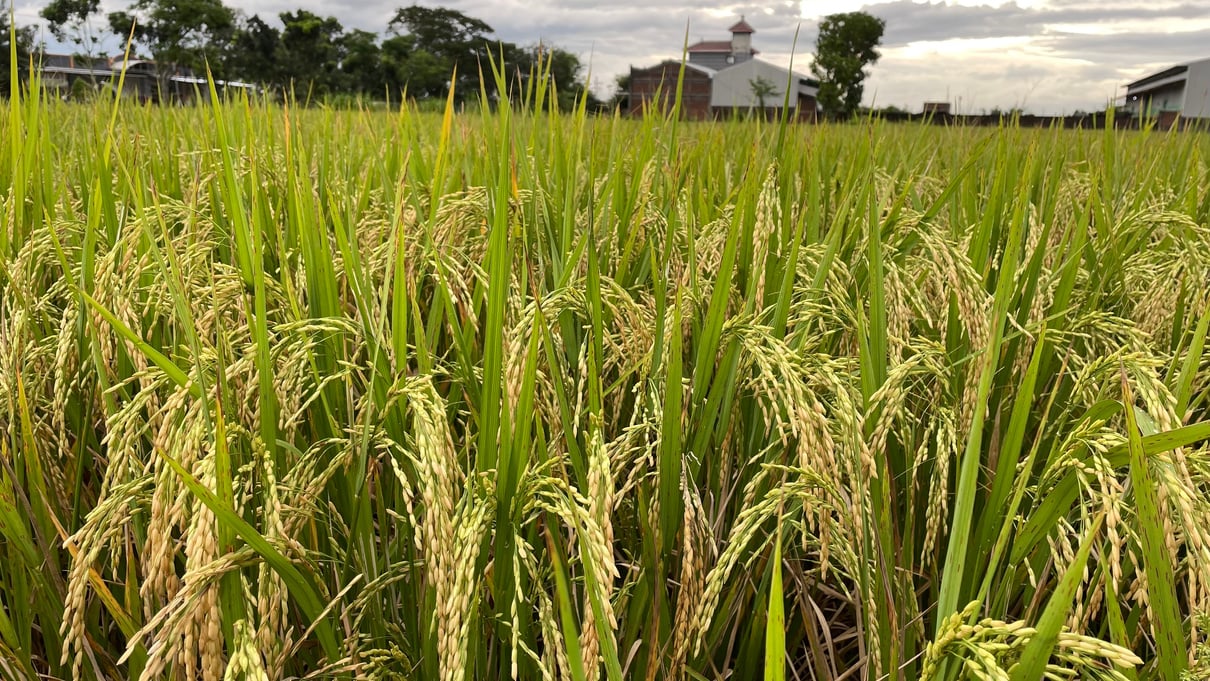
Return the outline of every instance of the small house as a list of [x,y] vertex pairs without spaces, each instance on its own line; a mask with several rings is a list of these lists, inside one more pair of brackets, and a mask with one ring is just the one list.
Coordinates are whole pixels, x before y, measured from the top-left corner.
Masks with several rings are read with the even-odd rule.
[[1123,109],[1136,117],[1155,118],[1161,128],[1169,128],[1179,120],[1210,119],[1210,58],[1174,66],[1149,75],[1128,84]]

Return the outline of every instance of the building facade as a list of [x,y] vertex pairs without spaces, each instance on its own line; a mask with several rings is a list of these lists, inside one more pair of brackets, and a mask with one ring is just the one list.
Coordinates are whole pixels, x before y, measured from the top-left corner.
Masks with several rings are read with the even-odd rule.
[[[798,120],[814,120],[816,116],[818,82],[757,58],[758,51],[752,47],[753,28],[742,18],[729,29],[733,37],[728,41],[700,41],[687,48],[681,102],[682,116],[692,119],[719,118],[742,115],[761,115],[772,118],[780,114],[787,101]],[[631,67],[627,95],[627,113],[641,115],[654,109],[666,111],[672,107],[681,68],[681,61],[667,60],[655,66],[644,68]]]
[[1177,123],[1178,119],[1187,121],[1210,120],[1210,58],[1174,66],[1152,74],[1128,84],[1123,110],[1138,118],[1154,118],[1160,127],[1167,128]]
[[[630,113],[640,115],[655,111],[669,111],[673,106],[682,63],[672,60],[668,60],[655,66],[642,69],[631,68],[628,104]],[[700,120],[710,116],[711,84],[715,71],[697,65],[686,63],[681,91],[682,112],[687,118]]]
[[798,118],[804,120],[814,120],[816,106],[814,82],[763,60],[751,59],[716,73],[713,78],[710,101],[711,113],[714,117],[728,117],[745,115],[755,112],[761,112],[767,116],[775,116],[786,103],[787,86],[791,88],[790,108],[795,111]]
[[[89,91],[116,90],[121,83],[121,96],[143,102],[168,102],[184,104],[209,99],[209,84],[205,79],[197,77],[188,69],[176,67],[161,69],[154,62],[146,60],[98,57],[91,59],[68,55],[43,53],[34,56],[41,86],[64,97],[70,96],[82,87]],[[256,91],[255,86],[243,82],[215,80],[218,92],[237,90]]]

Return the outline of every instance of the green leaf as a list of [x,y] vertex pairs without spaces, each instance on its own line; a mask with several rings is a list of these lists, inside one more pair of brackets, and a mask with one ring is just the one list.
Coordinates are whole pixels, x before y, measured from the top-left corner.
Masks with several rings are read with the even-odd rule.
[[765,681],[784,681],[786,652],[785,647],[785,615],[781,565],[782,561],[781,521],[779,520],[772,564],[772,575],[767,612],[765,644],[765,662],[764,677]]
[[1150,470],[1151,462],[1146,454],[1136,418],[1133,395],[1123,366],[1121,370],[1121,383],[1129,441],[1130,461],[1130,480],[1134,494],[1139,522],[1139,539],[1142,549],[1148,597],[1153,615],[1152,628],[1157,650],[1156,667],[1161,681],[1179,681],[1188,664],[1188,655],[1173,568],[1164,535],[1166,513],[1160,507],[1156,490],[1156,482]]
[[1103,515],[1098,515],[1084,537],[1073,561],[1067,568],[1052,595],[1036,627],[1036,632],[1026,645],[1017,664],[1010,671],[1010,681],[1036,681],[1042,678],[1053,652],[1064,623],[1071,611],[1073,600],[1084,575],[1084,569],[1092,547],[1104,520]]

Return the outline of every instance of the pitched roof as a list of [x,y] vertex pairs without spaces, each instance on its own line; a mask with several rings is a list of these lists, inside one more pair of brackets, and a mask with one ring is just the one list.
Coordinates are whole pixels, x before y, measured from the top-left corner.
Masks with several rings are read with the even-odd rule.
[[741,16],[741,20],[728,29],[732,33],[744,33],[751,34],[756,32]]
[[732,50],[732,43],[727,39],[722,41],[701,41],[688,47],[687,51],[691,53],[712,52],[721,52],[730,53]]
[[1191,66],[1199,66],[1210,62],[1210,58],[1183,63],[1164,70],[1151,74],[1140,79],[1127,84],[1127,90],[1135,89],[1150,85],[1162,81],[1168,81],[1182,74],[1186,74]]
[[1165,80],[1184,73],[1188,72],[1188,65],[1180,65],[1149,75],[1136,81],[1132,82],[1127,85],[1128,90],[1139,88],[1161,80]]
[[683,62],[678,59],[667,59],[653,66],[644,68],[639,68],[631,67],[631,71],[652,71],[667,67],[679,68],[683,65],[687,69],[696,71],[706,75],[712,78],[719,71],[711,68],[689,62]]

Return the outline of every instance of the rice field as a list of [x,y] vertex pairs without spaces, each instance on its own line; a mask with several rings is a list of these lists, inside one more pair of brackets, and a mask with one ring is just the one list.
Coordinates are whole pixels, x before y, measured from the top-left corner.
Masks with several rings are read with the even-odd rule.
[[539,88],[514,106],[441,114],[331,110],[242,101],[186,109],[14,99],[1,112],[3,219],[0,241],[0,677],[6,679],[738,679],[1210,679],[1210,350],[1210,137],[1189,133],[938,128],[870,123],[800,127],[757,121],[695,123],[546,112]]

